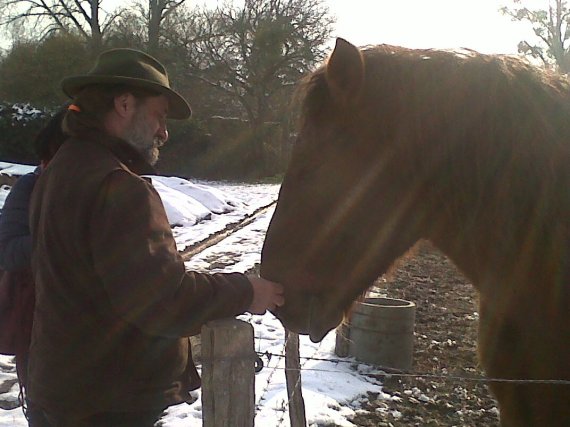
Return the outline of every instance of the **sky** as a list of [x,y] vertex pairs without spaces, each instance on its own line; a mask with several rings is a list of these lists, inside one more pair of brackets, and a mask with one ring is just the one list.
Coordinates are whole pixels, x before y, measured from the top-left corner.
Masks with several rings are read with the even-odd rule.
[[[404,1],[392,0],[326,0],[331,12],[338,17],[334,35],[345,39],[356,45],[379,44],[391,44],[414,48],[469,48],[485,53],[499,53],[516,54],[518,42],[533,35],[528,24],[513,21],[499,12],[499,8],[507,4],[507,0],[408,0]],[[547,5],[547,0],[526,0],[530,4]]]
[[[189,270],[214,272],[247,271],[260,261],[260,253],[264,236],[270,220],[279,188],[279,184],[236,184],[216,182],[190,181],[174,177],[153,176],[152,180],[163,201],[179,250],[183,249],[243,219],[264,206],[271,206],[250,223],[226,239],[187,261],[186,266]],[[393,399],[398,398],[383,392],[380,383],[365,374],[376,370],[371,366],[359,363],[352,358],[340,358],[334,354],[335,336],[333,331],[321,343],[313,343],[306,337],[300,337],[303,395],[305,402],[308,425],[335,425],[341,427],[354,427],[348,419],[363,408],[368,399],[367,392],[378,393],[378,398]],[[255,427],[289,427],[284,361],[281,357],[272,357],[270,361],[263,357],[265,367],[255,376],[255,398],[256,406]],[[252,324],[254,331],[254,347],[260,353],[284,354],[284,330],[280,322],[269,312],[261,317],[247,314],[238,317]],[[200,390],[193,393],[197,400],[191,405],[185,403],[171,407],[162,419],[163,427],[202,427]],[[0,409],[0,427],[28,427],[20,407],[9,410]],[[15,379],[14,366],[11,356],[0,356],[0,391],[4,382]],[[0,162],[0,173],[19,175],[33,170],[33,167]],[[17,402],[18,385],[14,384],[7,393],[0,392],[0,407],[6,402]],[[10,188],[3,186],[0,190],[0,208]]]
[[[514,21],[498,12],[500,7],[511,4],[509,0],[322,0],[336,20],[332,37],[329,43],[332,49],[336,37],[341,37],[358,46],[374,44],[391,44],[414,48],[469,48],[485,53],[494,53],[517,54],[517,46],[520,41],[533,36],[532,30],[528,24]],[[546,8],[549,0],[522,0],[532,8]],[[202,0],[201,2],[211,7],[222,2],[217,0]]]
[[[528,24],[511,21],[509,17],[504,16],[497,10],[503,5],[511,3],[507,0],[323,0],[337,20],[333,36],[329,43],[333,47],[335,37],[341,37],[357,45],[380,44],[384,43],[416,48],[470,48],[485,53],[498,53],[517,54],[517,43],[526,38],[531,38],[533,34]],[[122,0],[103,0],[102,7],[111,10],[118,4],[128,4]],[[216,0],[188,0],[190,4],[206,4],[212,7],[223,2]],[[524,0],[525,4],[543,8],[548,4],[548,0]],[[6,48],[6,42],[0,44]]]

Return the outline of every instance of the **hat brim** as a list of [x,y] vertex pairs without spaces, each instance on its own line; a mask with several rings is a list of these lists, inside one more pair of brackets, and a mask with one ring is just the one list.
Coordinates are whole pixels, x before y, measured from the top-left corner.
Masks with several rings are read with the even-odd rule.
[[60,83],[63,91],[68,97],[72,98],[82,90],[86,86],[97,84],[104,84],[108,85],[115,84],[122,84],[151,90],[166,96],[169,102],[169,108],[168,117],[174,119],[180,120],[189,118],[191,115],[191,109],[188,103],[181,95],[169,88],[159,84],[143,79],[115,76],[88,75],[74,76],[66,78]]

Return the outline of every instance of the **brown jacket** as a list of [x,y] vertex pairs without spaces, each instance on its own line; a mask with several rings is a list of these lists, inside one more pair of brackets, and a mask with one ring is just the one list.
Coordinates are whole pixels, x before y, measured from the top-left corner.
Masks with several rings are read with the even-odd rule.
[[85,415],[105,411],[123,411],[159,409],[186,400],[188,390],[199,387],[197,373],[189,355],[188,336],[198,333],[202,324],[209,320],[238,315],[246,310],[252,299],[252,287],[246,277],[240,273],[207,275],[186,271],[177,250],[161,199],[150,183],[137,174],[152,173],[151,169],[125,142],[100,135],[88,140],[70,140],[64,144],[38,181],[32,197],[30,218],[33,241],[33,267],[37,289],[29,372],[29,396],[32,401],[50,412]]

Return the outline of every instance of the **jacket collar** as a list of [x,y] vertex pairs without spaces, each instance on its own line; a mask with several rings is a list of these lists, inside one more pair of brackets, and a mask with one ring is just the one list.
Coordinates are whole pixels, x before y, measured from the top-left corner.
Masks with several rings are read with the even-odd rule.
[[81,142],[86,141],[103,146],[112,152],[113,155],[126,166],[129,170],[138,175],[156,175],[157,173],[156,169],[146,161],[138,151],[123,139],[106,134],[106,133],[93,131],[78,138],[71,138],[71,141]]

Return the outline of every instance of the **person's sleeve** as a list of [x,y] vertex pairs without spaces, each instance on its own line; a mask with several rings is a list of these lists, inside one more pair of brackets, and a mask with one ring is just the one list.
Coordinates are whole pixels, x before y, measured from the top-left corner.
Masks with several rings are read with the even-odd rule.
[[92,217],[90,228],[90,245],[94,266],[113,308],[119,316],[150,334],[166,336],[186,336],[198,333],[205,321],[234,316],[245,312],[251,303],[253,295],[252,287],[247,277],[240,273],[206,274],[185,271],[184,263],[177,251],[176,246],[160,196],[147,181],[120,170],[112,173],[107,177],[99,195]]
[[36,175],[28,174],[19,178],[14,185],[6,198],[0,217],[0,267],[7,271],[15,271],[30,268],[32,245],[29,224],[29,203],[36,179]]

